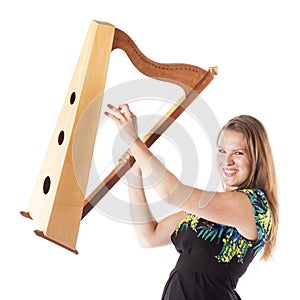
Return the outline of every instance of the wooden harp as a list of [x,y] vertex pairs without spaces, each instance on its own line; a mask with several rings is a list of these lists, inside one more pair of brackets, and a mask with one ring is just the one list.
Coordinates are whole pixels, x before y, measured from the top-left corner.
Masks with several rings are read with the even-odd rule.
[[[64,102],[52,137],[26,212],[21,212],[22,215],[35,220],[40,229],[35,231],[36,234],[61,246],[77,254],[76,243],[81,219],[85,217],[91,210],[118,181],[134,163],[133,157],[126,163],[118,165],[87,198],[85,196],[102,102],[101,96],[95,101],[98,95],[103,95],[111,51],[118,48],[124,50],[135,67],[146,76],[160,80],[175,83],[183,88],[185,96],[178,101],[144,138],[145,143],[149,148],[171,124],[201,92],[212,80],[217,72],[217,67],[211,68],[207,71],[196,66],[185,64],[163,64],[155,62],[146,57],[127,34],[108,23],[92,21],[90,26]],[[93,101],[93,109],[89,110],[88,115],[79,122],[84,122],[83,128],[89,128],[89,133],[83,130],[79,134],[79,138],[77,132],[76,143],[80,143],[80,150],[76,155],[81,167],[74,172],[72,147],[74,140],[75,130],[83,112]]]

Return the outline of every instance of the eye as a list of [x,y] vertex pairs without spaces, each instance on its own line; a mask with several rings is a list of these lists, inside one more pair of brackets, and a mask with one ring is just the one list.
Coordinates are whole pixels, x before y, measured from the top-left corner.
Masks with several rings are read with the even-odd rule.
[[245,154],[241,151],[237,151],[236,150],[235,155],[243,155]]
[[224,149],[220,149],[219,147],[218,152],[224,154],[226,153]]

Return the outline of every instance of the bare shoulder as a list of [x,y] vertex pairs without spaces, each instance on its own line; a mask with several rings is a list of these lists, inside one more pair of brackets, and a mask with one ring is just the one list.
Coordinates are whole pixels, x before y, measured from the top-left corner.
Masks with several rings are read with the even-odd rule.
[[233,191],[227,192],[209,192],[195,189],[190,198],[186,203],[185,207],[185,211],[198,215],[210,221],[234,227],[238,229],[238,230],[245,238],[253,240],[257,238],[257,233],[254,210],[251,202],[249,198],[245,193]]
[[241,235],[250,240],[256,240],[258,235],[257,231],[255,218],[255,214],[252,203],[249,198],[245,193],[238,191],[234,192],[228,192],[218,193],[217,198],[216,204],[222,207],[224,213],[225,221],[224,219],[225,224],[228,223],[228,225],[234,226],[238,230]]

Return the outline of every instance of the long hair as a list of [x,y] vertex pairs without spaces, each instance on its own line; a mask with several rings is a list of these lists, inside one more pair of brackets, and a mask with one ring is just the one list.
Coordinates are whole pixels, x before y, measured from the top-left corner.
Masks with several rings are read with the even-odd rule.
[[270,233],[267,241],[263,249],[263,253],[260,259],[268,260],[272,255],[275,248],[279,219],[279,212],[278,191],[276,175],[273,156],[267,133],[262,123],[254,117],[247,115],[240,115],[228,121],[222,128],[221,132],[227,129],[236,131],[242,133],[246,141],[246,145],[252,168],[250,175],[238,188],[239,189],[252,188],[261,189],[266,195],[271,212],[272,224]]

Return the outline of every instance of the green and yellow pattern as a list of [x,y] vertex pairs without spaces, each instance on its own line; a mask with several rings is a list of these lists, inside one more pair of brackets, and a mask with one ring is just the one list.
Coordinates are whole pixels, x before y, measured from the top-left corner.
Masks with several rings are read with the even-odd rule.
[[223,246],[219,254],[214,255],[218,262],[225,263],[229,263],[236,256],[238,263],[243,263],[245,257],[250,248],[254,256],[260,251],[267,240],[271,227],[271,214],[265,194],[261,190],[249,189],[239,190],[246,194],[249,198],[253,206],[254,210],[257,229],[258,233],[258,237],[256,241],[251,241],[243,237],[236,228],[220,224],[215,224],[205,220],[198,216],[191,214],[187,215],[178,225],[175,230],[176,235],[181,231],[191,228],[195,233],[197,238],[202,238],[203,240],[211,242],[216,241],[218,244],[222,242]]

